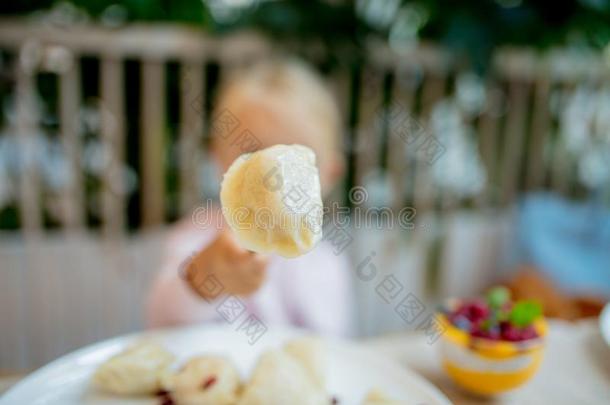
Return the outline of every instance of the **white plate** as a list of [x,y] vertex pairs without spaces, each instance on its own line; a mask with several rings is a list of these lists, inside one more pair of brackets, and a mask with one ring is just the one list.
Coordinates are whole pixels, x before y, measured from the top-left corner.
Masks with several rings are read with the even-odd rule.
[[599,319],[601,334],[605,341],[610,347],[610,302],[604,308],[599,317]]
[[[224,354],[233,360],[243,376],[249,375],[258,357],[263,351],[281,346],[286,340],[304,334],[297,330],[270,329],[255,344],[250,345],[243,333],[229,327],[199,327],[150,332],[115,338],[81,349],[56,360],[28,376],[5,394],[1,404],[63,404],[141,404],[159,404],[159,400],[154,398],[125,399],[100,393],[90,386],[90,377],[97,366],[112,355],[118,352],[135,339],[151,337],[161,342],[178,357],[178,362],[199,353],[211,353]],[[403,399],[412,404],[450,404],[449,400],[436,388],[417,374],[386,359],[371,353],[353,344],[330,340],[328,344],[328,392],[339,399],[341,405],[358,404],[369,389],[378,388],[397,399]]]

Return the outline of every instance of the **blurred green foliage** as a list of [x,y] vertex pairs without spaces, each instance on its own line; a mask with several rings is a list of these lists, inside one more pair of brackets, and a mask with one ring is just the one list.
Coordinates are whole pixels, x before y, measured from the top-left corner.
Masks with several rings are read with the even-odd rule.
[[[124,21],[158,21],[186,23],[200,26],[209,32],[222,33],[246,27],[254,27],[273,35],[276,39],[292,41],[319,41],[335,51],[339,49],[346,50],[342,55],[358,57],[364,40],[374,38],[389,41],[396,46],[404,45],[415,39],[429,39],[443,43],[451,49],[469,56],[476,66],[484,67],[494,47],[508,44],[532,46],[542,48],[557,45],[586,46],[601,49],[610,44],[610,0],[417,0],[275,0],[127,0],[116,4],[101,0],[72,0],[71,3],[95,19],[103,18],[109,11],[120,12]],[[0,14],[27,14],[49,8],[62,2],[46,0],[27,0],[18,2],[0,2]]]

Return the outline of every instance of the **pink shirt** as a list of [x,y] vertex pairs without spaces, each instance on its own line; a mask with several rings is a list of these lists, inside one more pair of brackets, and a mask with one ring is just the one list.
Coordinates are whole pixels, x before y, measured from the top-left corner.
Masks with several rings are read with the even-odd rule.
[[[305,328],[320,334],[344,336],[352,334],[352,300],[349,274],[350,268],[344,256],[335,254],[330,246],[324,240],[308,253],[297,258],[288,259],[272,255],[267,271],[267,278],[264,285],[254,294],[248,297],[238,297],[245,306],[247,313],[256,316],[268,327],[275,325],[290,325]],[[214,301],[209,303],[194,292],[180,274],[180,266],[191,254],[207,246],[215,237],[217,230],[212,227],[204,229],[195,225],[190,220],[181,222],[169,237],[166,255],[163,266],[152,285],[147,306],[147,318],[149,327],[161,327],[208,322],[227,322],[221,315],[219,308],[226,296],[221,295]]]

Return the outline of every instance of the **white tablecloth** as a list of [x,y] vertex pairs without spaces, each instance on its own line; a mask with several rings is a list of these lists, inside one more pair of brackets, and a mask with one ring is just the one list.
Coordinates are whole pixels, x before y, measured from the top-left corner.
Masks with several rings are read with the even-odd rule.
[[583,321],[576,323],[551,321],[547,349],[543,363],[539,371],[533,379],[519,389],[490,400],[477,398],[464,393],[450,381],[441,368],[439,354],[438,342],[431,345],[427,343],[422,335],[413,333],[401,333],[366,341],[365,345],[394,359],[418,372],[438,387],[456,404],[543,404],[610,404],[610,348],[602,339],[596,321]]

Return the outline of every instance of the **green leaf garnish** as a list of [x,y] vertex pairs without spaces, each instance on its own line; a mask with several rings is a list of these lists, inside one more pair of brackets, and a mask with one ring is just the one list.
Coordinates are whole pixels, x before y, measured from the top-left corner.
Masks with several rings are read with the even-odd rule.
[[542,308],[540,304],[534,301],[520,301],[515,304],[512,309],[509,315],[509,321],[516,326],[521,328],[525,327],[529,325],[537,318],[542,315]]
[[481,322],[481,329],[487,331],[489,331],[491,328],[493,324],[492,320],[490,319],[486,319]]
[[488,305],[492,308],[500,308],[506,303],[510,301],[510,292],[507,288],[503,287],[496,287],[492,289],[487,293],[487,301]]

